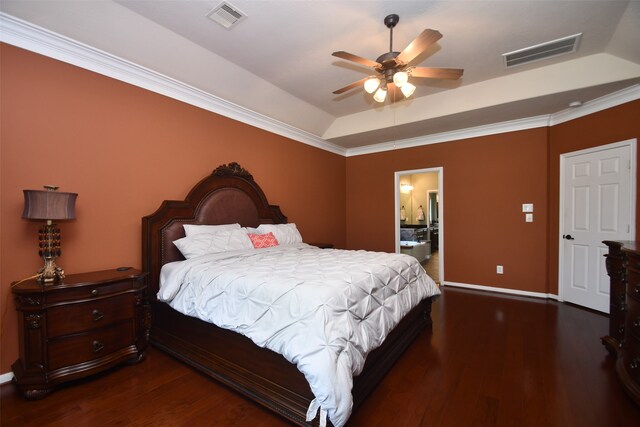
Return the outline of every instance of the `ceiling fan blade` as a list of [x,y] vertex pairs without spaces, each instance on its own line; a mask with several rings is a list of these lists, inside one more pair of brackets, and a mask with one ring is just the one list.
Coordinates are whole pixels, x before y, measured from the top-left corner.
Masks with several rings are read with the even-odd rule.
[[349,90],[358,86],[362,86],[364,83],[369,77],[366,77],[362,79],[352,83],[342,88],[332,92],[334,93],[332,94],[341,94]]
[[342,51],[338,51],[331,54],[337,57],[343,59],[355,62],[365,66],[374,68],[382,65],[377,62],[346,52]]
[[425,78],[444,79],[455,80],[459,79],[463,75],[464,69],[444,68],[414,67],[416,68],[412,68],[409,74],[414,77]]
[[405,64],[409,63],[430,46],[442,38],[442,34],[438,30],[426,29],[417,37],[397,56],[397,60]]

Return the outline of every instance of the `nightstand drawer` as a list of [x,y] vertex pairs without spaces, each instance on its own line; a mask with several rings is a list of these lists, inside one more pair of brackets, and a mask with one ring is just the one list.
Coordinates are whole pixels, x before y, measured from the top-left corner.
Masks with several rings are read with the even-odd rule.
[[52,303],[95,298],[107,296],[133,289],[132,281],[130,280],[107,284],[85,285],[74,288],[69,288],[56,292],[51,292],[47,297],[47,302]]
[[88,330],[109,325],[109,324],[120,321],[129,319],[133,319],[135,310],[134,299],[133,294],[125,294],[110,298],[105,298],[79,303],[75,303],[57,306],[50,309],[48,313],[48,336],[55,337]]
[[118,350],[132,345],[135,341],[135,328],[134,321],[131,320],[124,323],[114,324],[108,327],[62,338],[49,341],[49,370],[53,370],[86,362],[108,355]]

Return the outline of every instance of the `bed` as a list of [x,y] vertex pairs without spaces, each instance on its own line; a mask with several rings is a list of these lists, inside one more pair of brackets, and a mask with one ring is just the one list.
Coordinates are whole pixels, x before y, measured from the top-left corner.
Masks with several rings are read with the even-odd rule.
[[[322,425],[326,421],[321,410],[313,421],[308,421],[315,397],[305,375],[292,363],[276,352],[256,345],[249,337],[181,313],[157,298],[162,266],[186,259],[173,242],[185,237],[184,224],[210,225],[238,223],[243,227],[257,227],[261,224],[287,224],[287,219],[278,206],[270,205],[262,191],[249,172],[235,162],[216,168],[211,175],[197,183],[183,201],[164,201],[154,213],[142,219],[142,262],[144,271],[148,271],[153,316],[150,338],[152,344],[190,366],[273,411],[296,425]],[[353,409],[361,403],[421,331],[431,325],[430,311],[433,295],[424,298],[390,331],[381,345],[368,354],[362,370],[353,380]],[[333,249],[318,249],[315,251],[330,251]]]

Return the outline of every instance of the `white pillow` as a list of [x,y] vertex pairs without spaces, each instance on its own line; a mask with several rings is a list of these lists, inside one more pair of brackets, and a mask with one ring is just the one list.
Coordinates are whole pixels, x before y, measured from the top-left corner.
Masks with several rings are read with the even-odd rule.
[[288,224],[262,224],[256,229],[260,234],[264,234],[272,232],[278,241],[279,245],[287,245],[296,243],[300,243],[303,241],[301,236],[297,228],[295,223],[290,223]]
[[225,230],[216,233],[203,233],[184,237],[173,242],[187,260],[196,257],[208,254],[223,252],[235,250],[255,249],[248,235],[243,230],[237,229]]
[[241,229],[240,224],[236,223],[235,224],[213,225],[184,224],[185,235],[190,236],[198,234],[209,233],[216,233],[221,231],[225,231],[233,229]]

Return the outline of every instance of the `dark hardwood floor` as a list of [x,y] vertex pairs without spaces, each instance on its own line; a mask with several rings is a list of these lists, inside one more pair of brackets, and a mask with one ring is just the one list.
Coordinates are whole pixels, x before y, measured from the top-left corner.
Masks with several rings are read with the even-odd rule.
[[440,284],[439,277],[439,251],[434,251],[431,255],[429,259],[422,262],[421,264],[427,273],[436,283]]
[[[423,332],[360,408],[352,416],[348,426],[636,426],[640,426],[640,411],[623,392],[614,374],[612,360],[598,339],[607,333],[607,320],[605,316],[570,305],[549,301],[450,288],[445,288],[444,294],[434,305],[432,331]],[[28,402],[19,397],[10,383],[1,387],[1,422],[3,426],[286,426],[281,419],[152,348],[146,361],[138,365],[121,367],[97,377],[61,388],[43,400]]]

